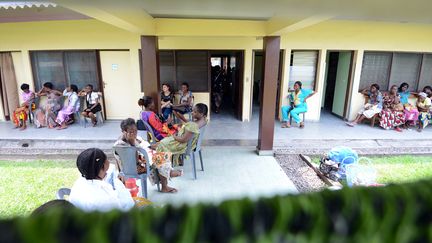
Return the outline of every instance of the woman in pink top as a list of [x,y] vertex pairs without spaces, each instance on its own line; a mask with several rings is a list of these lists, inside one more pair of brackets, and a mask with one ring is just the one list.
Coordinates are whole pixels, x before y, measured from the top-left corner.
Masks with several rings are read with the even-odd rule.
[[15,128],[20,128],[20,130],[22,130],[26,129],[27,113],[28,115],[29,109],[32,109],[31,104],[35,97],[35,96],[34,92],[29,90],[29,85],[24,83],[20,87],[23,92],[21,95],[23,102],[13,113],[13,114],[12,118],[15,125]]

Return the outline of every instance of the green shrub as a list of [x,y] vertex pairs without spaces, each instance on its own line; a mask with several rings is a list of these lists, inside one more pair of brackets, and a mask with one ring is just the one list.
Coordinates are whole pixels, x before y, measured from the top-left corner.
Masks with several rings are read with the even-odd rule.
[[142,211],[136,210],[126,213],[117,212],[85,214],[77,210],[62,211],[54,209],[44,214],[25,218],[17,218],[0,222],[1,241],[10,242],[108,242],[268,242],[432,242],[432,181],[421,181],[416,183],[395,185],[379,188],[366,188],[344,189],[340,191],[326,191],[310,194],[279,196],[252,201],[248,199],[228,201],[217,206],[207,205],[184,206],[179,208],[169,206],[162,208],[148,208]]

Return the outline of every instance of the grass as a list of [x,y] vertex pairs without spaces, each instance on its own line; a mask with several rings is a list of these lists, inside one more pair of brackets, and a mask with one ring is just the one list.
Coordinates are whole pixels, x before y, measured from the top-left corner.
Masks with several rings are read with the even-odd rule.
[[8,218],[18,216],[27,216],[35,209],[44,203],[51,200],[55,199],[55,194],[58,189],[62,187],[71,187],[79,175],[75,162],[71,161],[0,161],[0,218]]
[[[377,182],[385,184],[394,183],[400,183],[416,181],[422,179],[432,178],[432,156],[385,156],[381,157],[367,157],[371,159],[372,165],[377,171]],[[312,162],[319,164],[319,158],[314,158]]]
[[[62,187],[71,187],[76,179],[80,176],[74,161],[0,161],[0,219],[21,216],[27,216],[35,209],[46,202],[55,199],[55,194],[58,189]],[[386,157],[369,157],[372,161],[374,167],[378,172],[378,182],[383,184],[409,182],[421,179],[432,178],[432,156],[388,156]],[[314,158],[312,162],[319,163],[319,158]]]

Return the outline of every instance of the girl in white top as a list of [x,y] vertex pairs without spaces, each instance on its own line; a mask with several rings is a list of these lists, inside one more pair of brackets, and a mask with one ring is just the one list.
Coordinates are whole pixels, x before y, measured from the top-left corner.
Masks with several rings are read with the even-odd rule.
[[71,189],[69,200],[73,205],[82,210],[87,212],[92,211],[99,211],[104,212],[116,209],[126,211],[130,209],[135,205],[130,193],[112,170],[113,167],[110,168],[110,164],[105,154],[102,150],[95,148],[91,148],[82,152],[77,159],[77,166],[82,176],[76,181]]
[[79,110],[80,104],[79,98],[77,94],[78,90],[77,86],[72,84],[68,88],[63,91],[63,96],[69,97],[68,98],[68,104],[59,111],[55,122],[60,126],[56,129],[63,129],[67,128],[67,127],[66,123],[70,120],[70,116],[74,114],[75,112]]
[[92,120],[93,126],[96,126],[97,122],[96,115],[95,116],[96,113],[101,111],[101,106],[99,100],[99,95],[98,93],[93,91],[93,85],[89,84],[77,95],[81,96],[85,96],[86,102],[86,109],[81,113],[83,117],[89,118]]

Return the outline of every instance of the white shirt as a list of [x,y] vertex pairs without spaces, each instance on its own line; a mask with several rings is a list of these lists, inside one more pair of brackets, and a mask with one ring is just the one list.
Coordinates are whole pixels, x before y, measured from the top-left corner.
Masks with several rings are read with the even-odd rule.
[[86,99],[89,104],[92,105],[96,104],[97,99],[99,99],[99,96],[97,92],[91,92],[91,93],[86,95]]
[[79,98],[76,92],[67,92],[67,90],[66,88],[63,92],[63,96],[67,96],[68,98],[68,106],[70,106],[74,107],[76,111],[78,111],[80,107],[80,103]]
[[[87,180],[82,177],[76,181],[71,189],[69,200],[73,205],[82,210],[87,212],[96,211],[106,212],[115,209],[126,211],[132,208],[135,204],[129,191],[125,187],[123,183],[116,177],[117,173],[113,170],[114,166],[110,164],[110,168],[107,173],[107,178],[104,180]],[[109,181],[114,184],[109,184]]]

